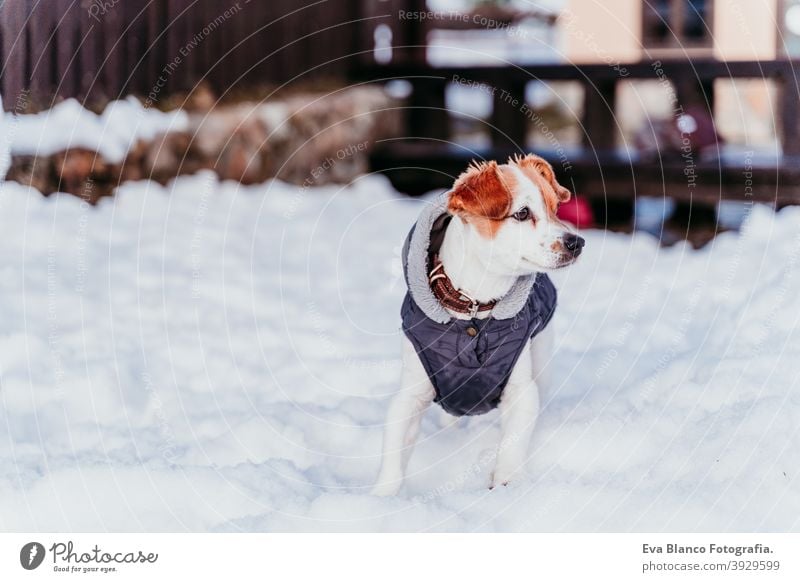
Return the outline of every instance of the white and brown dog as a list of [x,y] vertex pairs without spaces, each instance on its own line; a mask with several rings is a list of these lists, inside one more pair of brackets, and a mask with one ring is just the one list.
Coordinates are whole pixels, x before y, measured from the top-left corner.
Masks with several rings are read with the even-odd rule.
[[556,292],[545,272],[572,264],[581,252],[585,240],[570,231],[556,216],[558,205],[570,199],[570,192],[556,181],[551,165],[536,155],[526,155],[499,165],[495,162],[475,163],[457,179],[452,189],[421,213],[404,246],[404,268],[409,289],[402,307],[404,337],[402,386],[390,405],[385,427],[382,464],[373,495],[393,495],[400,489],[410,454],[418,435],[422,414],[434,400],[453,416],[480,414],[499,407],[502,433],[490,486],[506,485],[526,461],[529,443],[539,409],[539,385],[545,382],[543,369],[552,357],[552,327],[547,327],[556,303]]

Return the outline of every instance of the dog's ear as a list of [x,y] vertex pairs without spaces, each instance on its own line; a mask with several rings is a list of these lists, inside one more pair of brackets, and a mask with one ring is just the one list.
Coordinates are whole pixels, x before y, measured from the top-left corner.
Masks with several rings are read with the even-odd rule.
[[459,176],[451,191],[448,204],[448,210],[453,214],[462,216],[469,215],[496,219],[505,218],[511,206],[512,195],[496,161],[488,162],[473,162],[468,169]]
[[544,159],[534,154],[528,154],[525,156],[517,156],[509,160],[510,163],[514,163],[524,171],[528,173],[534,173],[543,177],[550,185],[553,189],[559,203],[563,203],[569,201],[571,197],[571,192],[557,182],[552,166]]

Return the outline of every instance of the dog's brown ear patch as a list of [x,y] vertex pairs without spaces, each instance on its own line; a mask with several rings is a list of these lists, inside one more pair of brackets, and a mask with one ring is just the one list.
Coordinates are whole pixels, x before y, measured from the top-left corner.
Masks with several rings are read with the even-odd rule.
[[459,176],[454,185],[449,198],[448,209],[452,214],[467,215],[495,219],[500,219],[506,217],[511,206],[512,197],[507,180],[501,173],[496,161],[473,163],[468,169]]
[[559,203],[568,202],[571,197],[571,192],[557,182],[552,166],[548,162],[542,158],[533,154],[529,154],[525,156],[517,156],[508,161],[515,164],[532,180],[537,184],[543,179],[550,188],[555,199],[548,200],[548,196],[549,192],[543,191],[548,206],[557,207]]

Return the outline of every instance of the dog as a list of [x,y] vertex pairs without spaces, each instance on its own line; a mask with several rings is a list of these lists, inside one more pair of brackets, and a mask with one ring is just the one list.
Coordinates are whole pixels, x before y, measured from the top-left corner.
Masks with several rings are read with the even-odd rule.
[[403,365],[401,387],[390,403],[385,426],[380,473],[372,491],[373,495],[393,495],[399,492],[424,412],[433,401],[454,416],[482,414],[498,407],[500,415],[501,437],[489,486],[507,485],[524,464],[539,408],[539,385],[547,382],[544,368],[550,360],[553,346],[552,326],[548,326],[556,305],[556,291],[546,273],[575,263],[586,242],[557,218],[557,208],[572,197],[570,191],[557,182],[552,167],[541,157],[531,154],[512,158],[502,165],[494,161],[474,163],[457,178],[451,189],[423,211],[406,240],[403,251],[405,277],[408,288],[401,311],[403,322]]

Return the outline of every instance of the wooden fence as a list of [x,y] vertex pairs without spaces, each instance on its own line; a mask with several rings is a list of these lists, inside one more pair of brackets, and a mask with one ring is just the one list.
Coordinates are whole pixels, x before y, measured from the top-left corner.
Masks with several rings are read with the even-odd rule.
[[422,45],[421,28],[396,17],[399,10],[415,10],[424,0],[181,0],[0,0],[0,89],[7,110],[21,101],[33,109],[43,109],[59,98],[75,97],[91,105],[129,94],[154,97],[154,102],[175,91],[184,91],[205,80],[220,94],[231,89],[345,77],[354,69],[371,61],[375,27],[383,24],[391,30],[394,45]]
[[[532,81],[578,81],[584,86],[584,105],[580,125],[583,135],[583,145],[570,151],[546,150],[536,151],[551,161],[560,181],[576,191],[594,198],[597,216],[607,217],[613,209],[614,221],[628,221],[637,195],[664,195],[683,203],[694,204],[694,215],[702,205],[712,206],[722,199],[800,205],[800,62],[790,60],[729,62],[697,59],[665,62],[656,67],[647,62],[624,64],[625,77],[608,65],[545,64],[524,66],[466,66],[436,67],[414,64],[378,65],[362,70],[363,79],[405,78],[413,87],[409,100],[405,138],[388,142],[372,153],[372,170],[385,172],[399,190],[414,194],[447,187],[472,159],[504,159],[509,155],[528,151],[527,137],[533,111],[525,106],[525,85]],[[619,82],[633,80],[663,80],[673,83],[700,86],[709,116],[714,114],[714,81],[718,79],[770,79],[777,84],[780,96],[775,113],[781,152],[734,152],[706,159],[693,155],[645,160],[635,152],[617,148],[616,93]],[[456,78],[494,88],[494,107],[487,123],[491,130],[491,146],[482,150],[462,145],[453,137],[450,125],[451,115],[445,104],[445,90]]]

